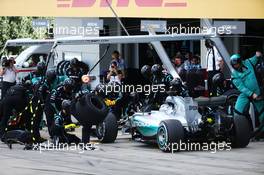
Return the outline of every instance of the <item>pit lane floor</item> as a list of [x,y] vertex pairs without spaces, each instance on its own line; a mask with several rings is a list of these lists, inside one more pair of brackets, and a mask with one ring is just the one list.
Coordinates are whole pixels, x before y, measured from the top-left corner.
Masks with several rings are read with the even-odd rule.
[[[247,148],[243,149],[233,149],[230,151],[221,151],[213,153],[207,151],[179,152],[174,154],[161,152],[158,148],[152,145],[131,141],[129,135],[119,135],[115,144],[102,144],[98,145],[99,149],[94,151],[88,150],[83,152],[70,150],[66,151],[56,150],[36,151],[25,151],[21,145],[13,145],[12,151],[3,143],[0,144],[0,175],[68,175],[92,175],[96,174],[103,175],[127,175],[132,174],[137,175],[146,174],[157,175],[184,174],[190,175],[195,174],[210,175],[215,174],[219,175],[223,174],[256,175],[264,175],[264,142],[251,142]],[[91,139],[96,142],[95,138]]]

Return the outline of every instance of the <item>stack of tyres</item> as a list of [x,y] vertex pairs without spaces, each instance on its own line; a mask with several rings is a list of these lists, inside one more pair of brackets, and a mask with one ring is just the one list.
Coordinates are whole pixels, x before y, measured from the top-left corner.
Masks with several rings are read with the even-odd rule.
[[59,62],[57,66],[57,70],[56,70],[58,75],[61,76],[66,75],[66,72],[67,70],[70,66],[70,61],[66,61],[64,60],[60,62]]

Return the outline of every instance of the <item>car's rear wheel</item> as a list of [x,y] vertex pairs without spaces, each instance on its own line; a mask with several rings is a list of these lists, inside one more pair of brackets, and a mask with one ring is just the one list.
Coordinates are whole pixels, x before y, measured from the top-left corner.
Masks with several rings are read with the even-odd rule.
[[234,118],[233,133],[232,137],[231,142],[233,148],[243,148],[247,146],[249,144],[251,136],[251,127],[249,121],[245,116],[239,115],[235,115]]
[[169,152],[178,151],[180,147],[180,142],[183,142],[184,140],[184,129],[180,121],[176,120],[165,120],[160,123],[157,134],[157,142],[160,150],[164,151],[165,152]]

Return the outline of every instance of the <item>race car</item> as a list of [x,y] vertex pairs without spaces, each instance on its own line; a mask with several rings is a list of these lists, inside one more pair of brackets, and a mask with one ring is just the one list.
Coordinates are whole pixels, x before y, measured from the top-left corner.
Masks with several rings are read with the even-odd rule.
[[[173,145],[179,144],[181,142],[199,142],[199,143],[216,141],[215,142],[222,141],[230,143],[231,146],[241,148],[246,147],[249,143],[250,139],[251,127],[249,120],[244,116],[235,116],[227,113],[225,106],[227,103],[227,96],[211,97],[212,98],[204,97],[194,98],[182,95],[184,93],[182,92],[176,94],[170,95],[166,98],[165,103],[161,106],[159,110],[146,112],[140,112],[136,113],[130,117],[132,139],[145,142],[148,141],[152,141],[156,142],[160,150],[167,152],[173,150]],[[185,90],[182,87],[179,89]]]

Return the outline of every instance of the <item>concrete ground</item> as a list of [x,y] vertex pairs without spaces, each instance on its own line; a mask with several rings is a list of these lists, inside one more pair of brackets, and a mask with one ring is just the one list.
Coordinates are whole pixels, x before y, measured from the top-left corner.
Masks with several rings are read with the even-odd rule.
[[[221,175],[235,174],[244,175],[264,175],[264,142],[252,142],[246,149],[234,149],[230,151],[218,151],[214,153],[204,151],[180,152],[174,154],[161,152],[156,146],[135,142],[130,140],[128,135],[119,135],[116,143],[110,144],[98,144],[99,150],[88,150],[83,152],[80,150],[71,150],[65,151],[56,150],[36,151],[25,151],[21,145],[14,145],[12,151],[3,143],[0,144],[0,175],[7,175],[73,175],[71,174],[90,175],[96,174],[103,175],[111,175],[148,174],[153,175],[186,174],[190,175],[195,174],[210,175],[214,174]],[[96,142],[95,137],[92,141]]]

